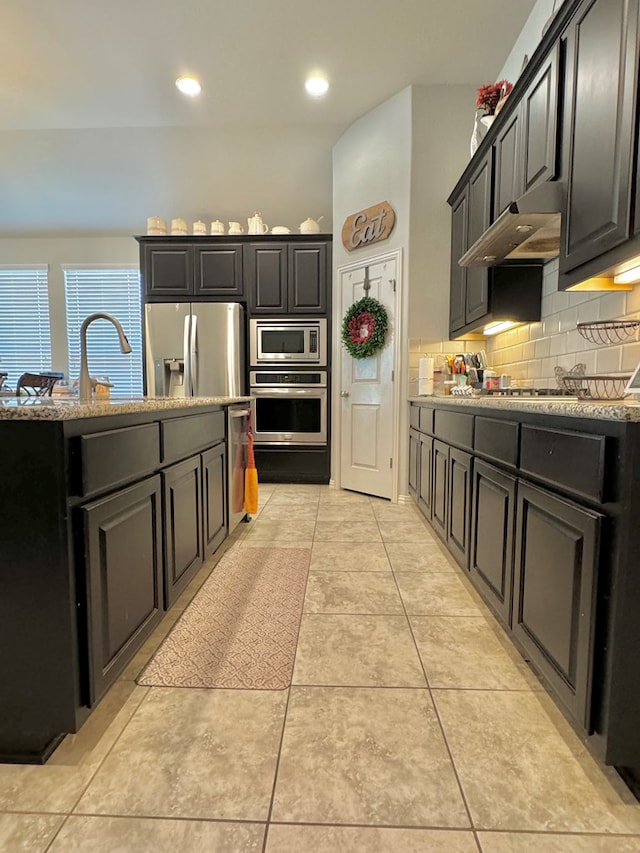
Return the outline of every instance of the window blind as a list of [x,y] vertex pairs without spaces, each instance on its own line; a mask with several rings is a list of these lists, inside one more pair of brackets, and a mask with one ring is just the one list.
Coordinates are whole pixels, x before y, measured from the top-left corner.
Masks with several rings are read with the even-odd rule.
[[87,330],[87,347],[89,372],[92,377],[108,377],[113,386],[111,393],[115,396],[140,396],[143,391],[142,372],[143,368],[140,277],[138,268],[122,267],[86,267],[82,268],[63,266],[65,291],[69,375],[72,381],[80,376],[80,328],[87,315],[96,312],[104,312],[112,315],[119,320],[132,348],[132,354],[121,353],[117,332],[111,323],[103,319],[99,319],[90,324]]
[[0,268],[0,371],[8,373],[6,385],[14,389],[18,378],[25,372],[38,372],[51,369],[51,341],[47,265],[38,265],[27,267]]

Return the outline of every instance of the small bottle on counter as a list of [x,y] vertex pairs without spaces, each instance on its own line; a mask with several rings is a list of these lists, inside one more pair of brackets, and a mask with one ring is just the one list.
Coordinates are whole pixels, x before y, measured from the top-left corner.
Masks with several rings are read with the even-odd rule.
[[489,368],[485,368],[483,375],[483,388],[487,390],[497,390],[499,387],[499,377],[497,373]]

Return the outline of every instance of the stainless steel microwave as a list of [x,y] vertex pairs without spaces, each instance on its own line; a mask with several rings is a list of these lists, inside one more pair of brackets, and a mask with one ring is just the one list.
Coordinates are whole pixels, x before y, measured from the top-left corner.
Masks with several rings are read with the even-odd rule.
[[258,318],[250,320],[250,366],[257,367],[264,365],[281,365],[285,363],[326,366],[327,352],[327,322],[325,318]]

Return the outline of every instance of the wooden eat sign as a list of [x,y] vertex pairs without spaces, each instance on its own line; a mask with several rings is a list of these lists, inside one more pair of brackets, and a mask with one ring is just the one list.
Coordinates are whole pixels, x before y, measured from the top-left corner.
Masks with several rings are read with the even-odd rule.
[[388,239],[393,229],[395,222],[395,212],[389,203],[385,201],[349,216],[345,221],[342,228],[342,241],[347,251],[352,251],[362,246]]

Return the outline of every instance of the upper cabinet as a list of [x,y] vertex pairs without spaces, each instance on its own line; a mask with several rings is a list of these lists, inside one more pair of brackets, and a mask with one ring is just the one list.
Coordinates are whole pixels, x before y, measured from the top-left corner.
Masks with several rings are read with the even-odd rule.
[[489,149],[484,158],[480,160],[458,197],[449,199],[452,209],[451,269],[450,294],[450,336],[454,338],[477,331],[489,323],[510,318],[522,322],[539,320],[542,280],[542,271],[539,265],[512,264],[507,267],[460,266],[457,261],[482,234],[491,223],[493,187],[492,149]]
[[633,167],[638,65],[638,0],[583,0],[571,22],[566,34],[566,57],[564,136],[565,141],[567,198],[566,214],[563,218],[560,269],[561,276],[598,257],[627,240],[631,234]]
[[283,313],[290,314],[325,314],[327,310],[327,298],[329,287],[327,274],[330,267],[329,242],[291,243],[249,243],[245,245],[245,269],[250,315],[263,315]]
[[137,238],[140,244],[140,260],[144,298],[147,302],[202,301],[247,302],[249,314],[327,314],[330,302],[331,260],[331,235],[322,234],[309,239],[300,235],[291,235],[284,239],[270,235],[258,236],[247,235],[237,238],[171,237],[163,238],[142,236]]
[[243,296],[242,245],[233,243],[203,242],[146,241],[141,237],[141,266],[145,298],[150,301],[205,299],[220,301],[239,301]]

